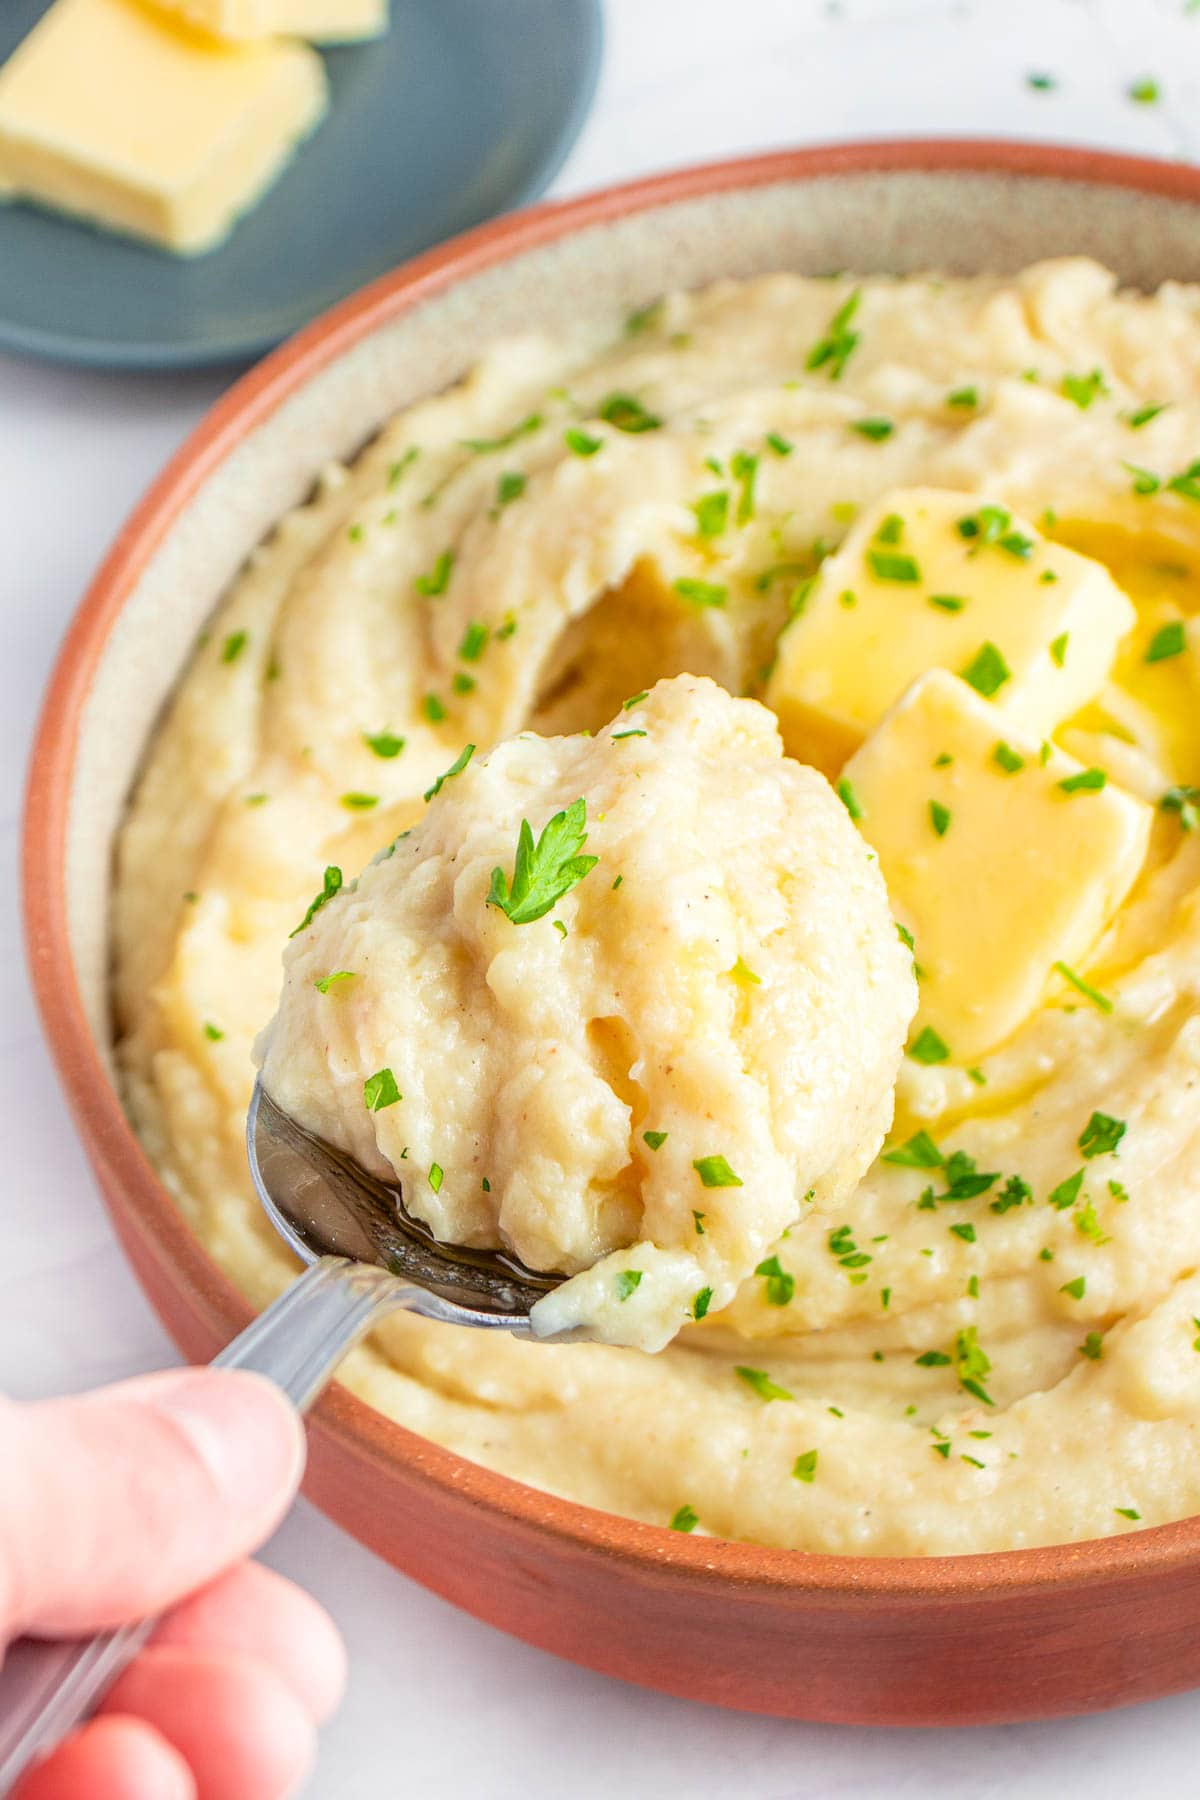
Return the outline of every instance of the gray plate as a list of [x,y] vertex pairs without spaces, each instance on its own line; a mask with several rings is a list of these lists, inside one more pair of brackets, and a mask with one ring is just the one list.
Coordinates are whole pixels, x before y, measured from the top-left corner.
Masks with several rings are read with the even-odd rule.
[[[392,0],[393,28],[383,40],[324,53],[332,90],[329,114],[263,202],[216,252],[182,260],[23,205],[0,205],[0,346],[64,361],[134,368],[199,366],[247,359],[270,347],[346,294],[425,248],[538,195],[553,177],[581,128],[594,92],[601,52],[600,0]],[[44,0],[0,0],[0,61],[8,55],[46,8]]]

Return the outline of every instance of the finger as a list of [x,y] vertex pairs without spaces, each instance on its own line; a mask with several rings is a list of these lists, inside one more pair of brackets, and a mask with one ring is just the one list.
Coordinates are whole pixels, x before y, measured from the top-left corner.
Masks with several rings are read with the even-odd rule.
[[223,1652],[164,1647],[147,1649],[115,1683],[103,1708],[142,1717],[182,1754],[194,1774],[198,1800],[279,1800],[293,1792],[312,1767],[316,1749],[316,1729],[301,1703],[284,1680],[251,1657]]
[[333,1713],[343,1694],[346,1677],[346,1658],[341,1639],[327,1612],[299,1587],[259,1563],[247,1562],[238,1565],[204,1589],[180,1603],[156,1629],[152,1642],[154,1646],[244,1653],[267,1665],[287,1684],[316,1724],[321,1724]]
[[277,1388],[261,1377],[231,1370],[187,1369],[154,1375],[74,1398],[23,1406],[0,1400],[0,1640],[21,1630],[74,1635],[161,1611],[244,1556],[269,1534],[292,1499],[303,1466],[304,1440],[299,1417]]
[[11,1800],[105,1800],[198,1800],[195,1781],[184,1757],[153,1728],[140,1719],[113,1714],[93,1721],[61,1744],[49,1758],[32,1770],[16,1788]]

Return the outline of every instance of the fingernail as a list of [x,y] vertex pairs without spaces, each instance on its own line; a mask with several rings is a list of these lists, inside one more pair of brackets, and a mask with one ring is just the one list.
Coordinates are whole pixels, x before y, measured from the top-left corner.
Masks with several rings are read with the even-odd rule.
[[300,1416],[279,1389],[266,1378],[246,1371],[206,1368],[167,1372],[147,1385],[146,1400],[169,1418],[188,1441],[220,1493],[238,1501],[243,1508],[258,1498],[263,1505],[276,1502],[281,1512],[297,1491],[305,1463],[306,1441]]

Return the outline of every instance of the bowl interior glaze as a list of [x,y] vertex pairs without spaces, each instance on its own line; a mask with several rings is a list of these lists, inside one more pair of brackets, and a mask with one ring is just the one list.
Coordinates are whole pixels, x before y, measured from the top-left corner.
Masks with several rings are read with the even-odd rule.
[[[184,446],[123,528],[72,626],[51,682],[33,760],[26,824],[26,915],[35,988],[63,1082],[123,1242],[150,1296],[187,1355],[205,1357],[247,1320],[248,1308],[187,1231],[127,1125],[115,1090],[110,1046],[108,918],[96,898],[110,887],[113,838],[143,751],[208,614],[252,548],[308,491],[325,461],[351,456],[396,409],[457,379],[495,338],[637,307],[665,289],[776,270],[1007,272],[1046,255],[1091,254],[1138,287],[1200,278],[1200,174],[1171,164],[1029,146],[967,142],[844,146],[692,170],[500,220],[417,260],[334,309],[237,383]],[[924,1560],[810,1556],[667,1533],[540,1494],[424,1442],[335,1388],[314,1422],[310,1492],[350,1530],[452,1600],[540,1645],[630,1679],[735,1706],[812,1718],[914,1723],[1030,1717],[1118,1704],[1200,1682],[1200,1520],[1059,1549]],[[971,1695],[958,1677],[963,1655],[984,1643],[998,1660],[988,1696]],[[1025,1650],[1065,1605],[1076,1627],[1038,1656]],[[1113,1631],[1143,1633],[1144,1655],[1112,1656]],[[715,1630],[726,1647],[718,1669],[695,1646]],[[640,1633],[628,1631],[629,1604],[639,1607]]]

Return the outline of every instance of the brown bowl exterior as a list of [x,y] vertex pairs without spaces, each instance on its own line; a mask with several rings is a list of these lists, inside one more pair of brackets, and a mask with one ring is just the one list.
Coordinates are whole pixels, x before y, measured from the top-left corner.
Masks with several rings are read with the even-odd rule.
[[[830,1722],[924,1725],[1002,1722],[1103,1710],[1200,1685],[1200,1519],[1079,1544],[973,1557],[882,1559],[809,1555],[674,1533],[563,1501],[486,1470],[401,1428],[334,1386],[312,1417],[307,1492],[324,1511],[393,1564],[465,1610],[533,1644],[596,1670],[663,1691],[755,1712]],[[66,858],[71,787],[93,678],[135,583],[167,532],[209,476],[262,420],[329,364],[382,325],[479,272],[590,227],[687,200],[863,172],[885,176],[925,171],[999,173],[1023,183],[1063,180],[1200,207],[1200,171],[1153,161],[1047,147],[971,141],[851,145],[779,154],[674,173],[497,221],[415,261],[337,307],[253,369],[221,400],[155,483],[123,529],[75,617],[50,683],[32,757],[23,843],[26,926],[34,989],[64,1089],[124,1248],[150,1300],[185,1356],[206,1360],[249,1321],[249,1307],[188,1230],[129,1126],[84,1001],[69,927]]]

